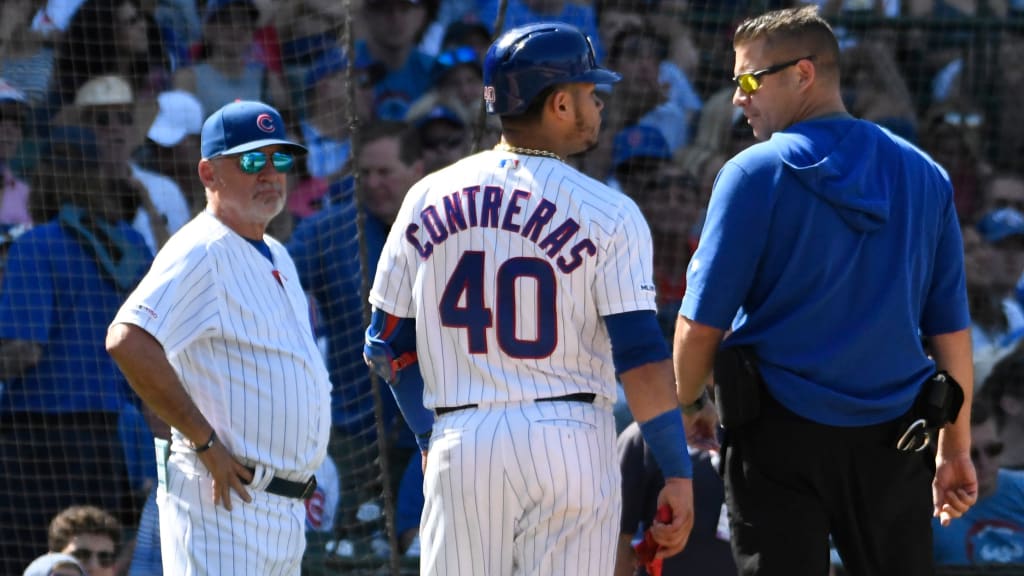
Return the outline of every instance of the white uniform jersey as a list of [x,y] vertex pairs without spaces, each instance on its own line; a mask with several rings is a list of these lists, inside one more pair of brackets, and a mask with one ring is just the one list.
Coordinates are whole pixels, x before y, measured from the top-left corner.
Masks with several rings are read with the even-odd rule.
[[[331,422],[328,373],[313,337],[306,299],[293,263],[281,243],[265,236],[275,262],[271,263],[255,247],[205,211],[176,233],[158,254],[151,269],[120,310],[113,323],[135,324],[150,333],[163,347],[185,389],[230,452],[246,465],[267,467],[284,479],[303,481],[318,469],[325,456]],[[189,444],[177,430],[173,430],[172,449],[177,452]]]
[[636,204],[624,195],[554,159],[487,150],[424,178],[409,191],[385,244],[369,300],[374,306],[397,317],[416,318],[419,364],[426,383],[424,403],[428,408],[520,401],[589,391],[614,403],[616,383],[609,338],[601,316],[655,308],[650,231]]

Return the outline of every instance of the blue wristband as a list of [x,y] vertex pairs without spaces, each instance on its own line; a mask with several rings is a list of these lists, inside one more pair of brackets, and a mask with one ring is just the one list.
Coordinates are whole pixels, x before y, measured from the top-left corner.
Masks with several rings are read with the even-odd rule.
[[693,470],[691,459],[686,447],[686,436],[681,414],[678,409],[672,409],[646,422],[639,424],[640,431],[647,445],[661,469],[664,477],[692,478]]

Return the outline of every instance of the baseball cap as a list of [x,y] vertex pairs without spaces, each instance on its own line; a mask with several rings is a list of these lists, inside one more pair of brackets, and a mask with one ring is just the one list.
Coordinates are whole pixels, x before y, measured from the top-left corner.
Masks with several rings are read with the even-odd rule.
[[986,214],[976,225],[977,230],[987,242],[994,243],[1013,236],[1024,236],[1024,214],[1013,208],[1002,208]]
[[0,103],[7,102],[13,102],[23,104],[27,104],[27,99],[24,93],[10,84],[0,76]]
[[239,100],[228,104],[211,114],[203,124],[201,132],[201,151],[203,158],[212,158],[217,156],[241,153],[272,145],[283,145],[297,153],[306,152],[305,147],[287,138],[284,121],[277,110],[263,102]]
[[425,113],[413,119],[413,122],[416,129],[420,129],[429,123],[435,121],[446,121],[454,125],[465,128],[466,122],[456,111],[449,107],[441,104],[437,104],[431,108]]
[[667,142],[659,129],[645,125],[634,125],[623,129],[615,135],[613,142],[613,165],[617,166],[629,160],[639,157],[663,159],[671,158],[672,153]]
[[73,557],[69,555],[60,553],[47,553],[35,559],[23,572],[23,576],[51,576],[55,568],[60,567],[64,568],[71,567],[81,576],[85,576],[84,570],[77,560]]
[[200,135],[205,115],[201,104],[197,98],[189,92],[176,90],[163,92],[157,96],[159,111],[147,134],[149,139],[166,148],[177,146],[187,135]]

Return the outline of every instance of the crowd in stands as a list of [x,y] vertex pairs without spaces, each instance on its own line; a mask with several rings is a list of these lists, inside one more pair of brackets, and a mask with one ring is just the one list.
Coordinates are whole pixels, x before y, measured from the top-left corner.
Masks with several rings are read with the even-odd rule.
[[[333,382],[331,459],[308,509],[312,571],[329,557],[388,553],[380,506],[394,502],[400,554],[417,554],[419,453],[388,392],[376,396],[362,357],[365,289],[406,190],[421,177],[499,141],[498,123],[481,112],[482,62],[497,20],[507,27],[543,19],[569,21],[587,33],[602,64],[624,75],[614,89],[600,86],[605,118],[598,147],[568,162],[636,199],[652,230],[660,317],[669,342],[716,173],[730,157],[755,141],[733,99],[730,29],[742,16],[801,2],[737,0],[510,0],[499,19],[499,0],[358,0],[350,4],[329,0],[6,0],[0,3],[0,557],[0,574],[20,573],[41,554],[39,566],[56,567],[70,554],[87,574],[160,573],[152,439],[162,435],[161,423],[145,411],[103,348],[106,327],[163,242],[206,205],[196,172],[201,124],[208,114],[234,99],[266,101],[277,108],[309,153],[293,173],[287,210],[274,223],[270,233],[287,244],[307,293]],[[1024,166],[1024,111],[1014,100],[1024,89],[1024,0],[817,0],[843,39],[843,98],[852,115],[877,123],[927,151],[950,174],[963,233],[979,401],[972,419],[981,492],[978,507],[948,528],[936,528],[936,558],[943,563],[1024,563]],[[687,553],[700,574],[733,572],[720,528],[721,487],[709,455],[702,455],[702,481],[717,500],[699,503],[693,545],[708,543],[708,554]],[[637,490],[654,490],[636,434],[627,429],[619,446],[625,475]],[[644,529],[636,521],[647,497],[637,493],[622,524],[625,546]],[[129,241],[127,226],[140,232],[146,244]]]

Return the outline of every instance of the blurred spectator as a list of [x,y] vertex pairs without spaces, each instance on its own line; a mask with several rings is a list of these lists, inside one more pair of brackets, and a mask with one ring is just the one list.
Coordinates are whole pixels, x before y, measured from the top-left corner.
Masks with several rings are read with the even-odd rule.
[[975,378],[982,385],[996,363],[1014,349],[1010,318],[1013,312],[1008,309],[1013,278],[1006,275],[996,250],[982,238],[979,232],[971,227],[964,227],[963,231],[964,257],[970,315],[972,320],[971,334],[973,346]]
[[614,87],[608,114],[612,127],[617,121],[626,126],[636,123],[658,128],[673,152],[689,142],[690,121],[702,106],[694,93],[690,98],[671,99],[673,85],[664,80],[661,70],[666,46],[666,39],[655,34],[652,27],[640,28],[627,28],[618,34],[610,47],[608,61],[609,68],[621,74],[624,79]]
[[87,0],[78,8],[59,44],[55,69],[55,106],[65,105],[74,99],[79,88],[92,78],[103,75],[117,75],[127,80],[138,100],[149,100],[170,86],[170,67],[159,32],[151,14],[143,11],[140,4],[134,0]]
[[189,208],[189,214],[195,214],[206,205],[205,190],[195,177],[196,163],[200,157],[200,131],[206,116],[201,104],[195,96],[185,91],[171,90],[160,94],[157,99],[159,111],[147,133],[147,142],[143,149],[136,153],[141,158],[139,163],[144,169],[169,177],[184,194]]
[[437,0],[363,0],[362,12],[366,25],[366,32],[363,39],[355,44],[356,61],[381,62],[388,73],[376,84],[374,104],[374,116],[382,120],[399,121],[404,120],[410,104],[432,88],[433,57],[417,49],[417,44],[437,10]]
[[281,76],[270,70],[253,37],[261,14],[251,0],[208,0],[204,11],[202,42],[195,63],[191,66],[177,70],[173,78],[174,88],[195,94],[205,110],[210,113],[235,100],[255,100],[265,102],[279,109],[287,119],[291,104]]
[[[716,470],[717,456],[707,452],[690,451],[693,462],[693,489],[695,494],[693,527],[683,552],[664,560],[662,575],[681,576],[692,574],[704,576],[736,576],[737,569],[730,550],[727,514],[724,502],[724,484]],[[633,544],[653,522],[658,503],[657,498],[665,479],[642,437],[638,424],[633,422],[620,434],[617,441],[619,464],[622,475],[623,508],[620,524],[620,536],[614,576],[647,575],[641,566],[638,570]]]
[[914,103],[890,47],[878,41],[864,41],[846,49],[841,55],[844,101],[851,115],[877,123],[910,142],[917,142],[917,121]]
[[380,66],[371,66],[366,62],[355,62],[351,75],[355,85],[355,103],[349,101],[348,76],[349,61],[340,48],[335,46],[326,49],[308,71],[305,78],[305,90],[306,114],[300,125],[304,143],[309,150],[306,158],[308,174],[316,178],[329,178],[338,174],[350,159],[351,151],[351,121],[364,125],[370,122],[372,114],[374,84],[382,78],[384,73]]
[[1021,159],[1024,155],[1024,132],[1020,128],[1024,123],[1024,108],[1018,104],[1019,95],[1024,91],[1024,69],[1021,65],[1021,56],[1024,52],[1024,5],[1017,0],[1014,15],[1008,26],[998,35],[998,47],[994,60],[982,60],[988,73],[994,80],[990,85],[992,91],[988,95],[993,113],[989,143],[993,160],[999,168],[1006,170],[1019,169]]
[[45,3],[45,0],[7,0],[0,3],[0,76],[6,79],[9,84],[23,93],[30,103],[36,105],[45,103],[48,94],[54,61],[54,51],[42,33],[32,29],[31,22],[38,8]]
[[612,147],[612,173],[608,184],[622,191],[637,200],[656,175],[657,171],[665,161],[672,157],[672,152],[661,131],[654,127],[643,125],[633,125],[622,129],[614,135]]
[[478,54],[471,46],[455,46],[441,53],[436,60],[433,73],[435,88],[439,93],[442,100],[458,104],[463,112],[469,115],[478,114],[483,104],[483,82],[482,69]]
[[[355,199],[350,192],[335,193],[328,206],[298,225],[287,245],[302,284],[312,298],[322,320],[320,330],[327,338],[327,364],[332,384],[332,414],[333,434],[328,449],[339,470],[346,470],[341,479],[342,522],[347,525],[353,520],[349,515],[362,503],[376,499],[382,492],[373,463],[378,461],[374,398],[368,370],[362,360],[363,330],[363,303],[360,299],[362,277],[372,278],[388,231],[407,190],[423,175],[418,136],[403,123],[382,122],[368,126],[361,134],[353,166],[360,171],[359,201],[365,207],[364,233],[368,270],[362,271]],[[387,455],[393,486],[386,487],[394,492],[410,454],[418,451],[411,433],[400,418],[396,404],[389,393],[381,396],[385,432],[391,437],[392,453]]]
[[977,402],[972,408],[971,421],[971,457],[976,470],[978,483],[978,500],[962,517],[952,520],[946,528],[940,525],[938,519],[933,519],[934,552],[937,565],[1024,564],[1024,471],[1001,469],[1002,455],[1006,445],[986,404]]
[[932,106],[926,112],[920,125],[920,146],[948,172],[954,191],[954,202],[961,221],[971,221],[980,207],[983,182],[993,170],[984,152],[982,141],[982,130],[986,121],[985,117],[979,108],[968,101],[950,101]]
[[1012,353],[1006,356],[993,368],[980,392],[981,399],[990,406],[994,415],[1000,439],[1004,442],[1005,449],[999,466],[1015,470],[1024,470],[1024,343],[1018,345]]
[[424,174],[432,173],[451,164],[468,155],[470,142],[466,121],[456,111],[441,104],[439,104],[417,117],[411,117],[409,121],[419,136]]
[[118,547],[120,543],[122,526],[110,513],[94,506],[73,506],[63,510],[55,516],[49,525],[48,534],[49,551],[67,554],[75,558],[85,570],[86,576],[114,576],[116,569]]
[[944,77],[960,73],[965,61],[973,57],[970,52],[976,45],[978,29],[970,26],[959,26],[960,22],[977,18],[1005,18],[1007,14],[1007,0],[905,0],[904,15],[928,20],[927,27],[911,29],[905,40],[910,45],[910,53],[907,59],[908,71],[907,79],[915,83],[910,89],[919,95],[923,103],[941,102],[944,98],[940,85],[949,83]]
[[106,327],[123,300],[148,267],[152,257],[141,236],[128,225],[130,214],[118,199],[117,181],[101,176],[95,152],[84,132],[70,130],[51,141],[33,181],[33,190],[61,207],[58,216],[23,233],[10,248],[0,302],[0,378],[7,384],[0,402],[0,531],[0,573],[14,574],[29,562],[45,542],[46,526],[56,513],[73,504],[92,504],[111,512],[124,524],[134,524],[124,455],[118,432],[118,419],[122,404],[135,398],[122,375],[103,348]]
[[[482,62],[491,42],[491,36],[489,28],[481,22],[470,17],[465,18],[451,22],[444,31],[444,35],[441,42],[440,53],[461,46],[467,46],[473,49],[478,58]],[[456,2],[442,2],[441,7],[442,12],[450,5],[456,4]]]
[[72,557],[66,554],[52,553],[48,553],[35,559],[23,572],[23,576],[86,576],[86,574],[78,562]]
[[118,76],[101,76],[89,80],[79,88],[72,105],[66,107],[56,117],[56,122],[85,127],[95,135],[100,164],[99,169],[108,177],[125,184],[124,196],[119,199],[136,213],[132,224],[143,235],[147,244],[154,253],[168,238],[191,218],[191,211],[181,189],[170,178],[145,169],[132,160],[133,153],[143,143],[157,113],[156,102],[152,100],[136,101],[133,91],[126,80]]
[[657,317],[667,340],[672,342],[677,317],[685,288],[685,274],[689,260],[697,246],[707,200],[698,181],[675,162],[670,161],[661,164],[636,200],[650,227],[653,241],[654,279],[657,290]]
[[[564,22],[575,26],[591,39],[598,63],[604,62],[606,47],[602,45],[598,29],[595,8],[591,3],[562,0],[508,0],[504,6],[505,10],[502,30],[508,30],[515,27],[542,21],[555,21]],[[498,0],[477,0],[478,14],[481,21],[493,29],[502,2]]]
[[4,186],[0,189],[0,229],[5,229],[15,225],[31,225],[31,218],[28,211],[29,188],[27,184],[16,176],[10,165],[10,161],[19,149],[26,131],[29,111],[26,96],[0,77],[0,177]]
[[702,110],[693,140],[690,144],[678,153],[679,166],[700,183],[702,194],[701,207],[706,208],[712,184],[724,162],[756,141],[741,109],[732,104],[732,98],[735,91],[735,85],[718,90],[709,97]]

